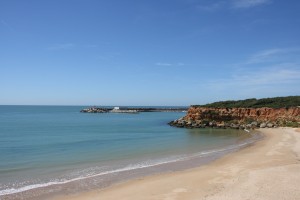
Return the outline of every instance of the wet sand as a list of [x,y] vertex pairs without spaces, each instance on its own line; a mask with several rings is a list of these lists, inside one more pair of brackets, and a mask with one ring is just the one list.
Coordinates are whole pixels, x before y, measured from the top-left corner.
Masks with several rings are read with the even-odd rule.
[[139,200],[143,199],[150,200],[199,200],[203,199],[208,200],[217,200],[224,199],[229,200],[252,199],[264,200],[283,199],[293,200],[300,199],[300,131],[292,128],[277,128],[275,129],[263,129],[259,130],[265,135],[265,138],[251,146],[234,153],[225,156],[207,165],[201,167],[188,170],[170,173],[151,176],[118,184],[105,189],[91,191],[78,194],[70,194],[56,197],[51,199],[60,200],[113,200],[118,199]]

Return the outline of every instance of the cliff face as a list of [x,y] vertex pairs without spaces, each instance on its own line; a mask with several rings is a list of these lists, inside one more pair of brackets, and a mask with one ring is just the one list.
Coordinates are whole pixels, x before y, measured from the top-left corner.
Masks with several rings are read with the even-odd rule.
[[294,121],[298,121],[300,117],[300,108],[287,108],[289,109],[283,108],[278,109],[266,108],[227,108],[229,109],[223,108],[210,108],[194,107],[190,107],[187,114],[184,119],[195,120],[201,120],[206,119],[220,121],[236,120],[241,121],[251,120],[260,121],[275,121],[279,120]]
[[246,126],[251,127],[266,124],[262,126],[267,126],[269,123],[269,127],[278,126],[283,126],[289,123],[292,123],[296,125],[300,122],[300,107],[286,108],[281,108],[277,109],[273,108],[217,108],[195,107],[190,107],[188,111],[186,116],[178,120],[171,122],[170,121],[170,125],[181,127],[202,127],[209,126],[228,127],[226,126],[237,128],[235,127],[245,128]]

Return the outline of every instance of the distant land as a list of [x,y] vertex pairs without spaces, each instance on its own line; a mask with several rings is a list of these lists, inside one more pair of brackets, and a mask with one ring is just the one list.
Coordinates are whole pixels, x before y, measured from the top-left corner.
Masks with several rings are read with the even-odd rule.
[[81,110],[80,112],[85,113],[121,113],[136,114],[142,112],[186,112],[188,108],[186,107],[171,107],[173,108],[167,107],[126,107],[113,107],[109,108],[103,107],[89,107],[91,108],[86,108]]

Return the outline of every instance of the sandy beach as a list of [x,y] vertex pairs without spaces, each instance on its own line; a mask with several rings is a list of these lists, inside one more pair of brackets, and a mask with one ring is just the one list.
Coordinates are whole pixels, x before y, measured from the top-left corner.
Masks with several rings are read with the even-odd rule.
[[299,129],[287,128],[276,128],[274,129],[261,129],[260,131],[265,135],[264,139],[251,146],[234,153],[230,154],[207,165],[189,170],[157,175],[147,177],[123,183],[101,190],[96,190],[79,194],[55,197],[54,200],[114,200],[118,199],[139,200],[143,199],[160,200],[198,200],[202,199],[209,200],[215,200],[226,199],[230,200],[253,199],[260,200],[277,199],[295,200],[300,198],[300,133]]

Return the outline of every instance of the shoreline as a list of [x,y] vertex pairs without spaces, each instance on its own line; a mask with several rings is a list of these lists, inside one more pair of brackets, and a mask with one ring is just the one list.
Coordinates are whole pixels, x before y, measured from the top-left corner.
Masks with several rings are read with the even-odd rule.
[[[101,199],[132,199],[130,200],[146,199],[244,199],[248,198],[253,199],[293,199],[300,198],[300,193],[297,189],[297,184],[300,180],[300,175],[295,172],[300,170],[300,133],[292,128],[278,128],[274,129],[258,129],[264,135],[264,139],[260,140],[249,146],[238,151],[226,155],[206,165],[186,170],[147,176],[117,184],[103,189],[93,190],[76,194],[67,194],[50,198],[54,200],[64,200],[73,199],[78,200]],[[276,188],[272,194],[269,193],[270,188]],[[282,180],[280,183],[274,180]]]
[[[162,159],[152,160],[152,164],[148,162],[146,163],[141,162],[136,164],[126,165],[122,167],[100,172],[86,176],[82,176],[71,179],[61,180],[54,180],[50,182],[26,186],[25,187],[11,190],[9,194],[0,195],[5,199],[41,199],[39,198],[47,199],[51,199],[58,196],[68,194],[79,194],[90,191],[104,189],[135,180],[156,175],[182,171],[197,168],[200,166],[206,165],[226,155],[244,148],[260,140],[263,136],[257,131],[247,134],[241,133],[247,138],[239,138],[242,139],[238,143],[218,148],[214,148],[190,154],[184,154],[168,157]],[[16,189],[16,192],[12,191]]]

